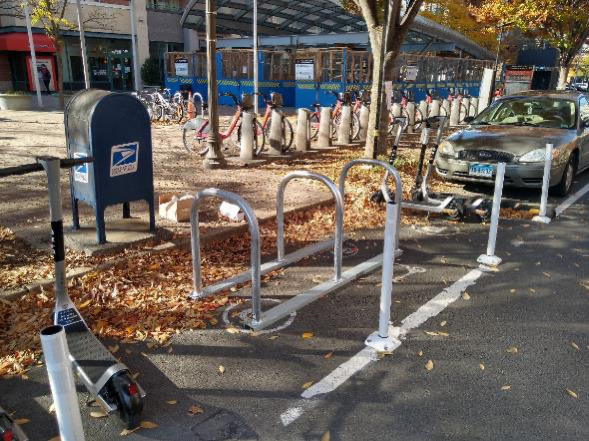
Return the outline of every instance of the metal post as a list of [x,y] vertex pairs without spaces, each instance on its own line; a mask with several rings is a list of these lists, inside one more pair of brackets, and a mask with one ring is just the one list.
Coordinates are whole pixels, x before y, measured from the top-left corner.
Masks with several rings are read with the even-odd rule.
[[41,331],[41,342],[57,417],[60,434],[63,441],[84,441],[84,435],[81,417],[68,346],[63,326],[54,325],[48,327]]
[[494,193],[490,228],[487,249],[487,253],[480,256],[479,255],[478,262],[488,266],[496,267],[502,262],[501,258],[495,256],[495,249],[501,201],[506,164],[504,163],[498,163],[497,168],[495,182],[495,189]]
[[32,71],[36,89],[37,101],[39,107],[42,108],[43,104],[41,94],[41,92],[37,67],[36,55],[33,38],[32,34],[29,5],[30,4],[26,3],[24,8],[26,21],[29,44],[32,64],[31,69]]
[[136,91],[139,92],[141,88],[140,75],[140,70],[138,57],[137,50],[136,27],[136,22],[135,9],[133,0],[130,0],[129,4],[130,12],[131,29],[132,51],[133,65],[134,73],[133,75],[134,79],[134,83]]
[[388,202],[386,209],[386,218],[384,236],[383,255],[382,278],[380,303],[379,324],[378,331],[370,335],[366,341],[366,345],[374,348],[379,352],[390,353],[402,343],[396,338],[389,335],[389,331],[391,300],[393,284],[393,273],[395,253],[395,237],[397,234],[399,218],[398,217],[399,205],[393,202]]
[[258,104],[259,96],[257,95],[258,91],[258,48],[258,17],[257,0],[253,0],[253,58],[254,94],[255,98],[254,105],[254,110],[257,115],[258,113]]
[[207,139],[208,149],[206,157],[202,165],[207,169],[218,168],[225,165],[225,161],[221,152],[221,139],[219,133],[219,124],[218,101],[216,63],[216,0],[206,0],[206,30],[207,52],[207,74],[208,96],[209,120],[209,134]]
[[539,215],[534,217],[532,221],[546,224],[550,224],[551,220],[546,214],[547,210],[547,204],[548,194],[550,182],[550,178],[552,162],[552,158],[553,144],[546,144],[545,162],[543,180],[542,192],[541,199],[540,211]]
[[90,89],[90,81],[87,56],[85,38],[81,7],[80,0],[76,0],[78,21],[79,25],[80,40],[81,48],[81,53],[83,66],[85,87],[86,89]]

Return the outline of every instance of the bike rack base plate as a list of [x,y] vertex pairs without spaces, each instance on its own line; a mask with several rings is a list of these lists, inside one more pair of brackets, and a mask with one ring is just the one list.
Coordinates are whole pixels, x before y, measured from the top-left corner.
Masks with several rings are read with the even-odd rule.
[[542,216],[536,215],[538,216],[533,216],[535,217],[531,220],[534,222],[546,224],[550,224],[552,219],[546,216]]
[[481,255],[477,260],[480,263],[488,266],[495,267],[499,266],[501,264],[502,260],[500,257],[496,256],[490,256],[486,254]]
[[382,337],[378,334],[378,330],[370,335],[368,337],[365,342],[366,345],[373,348],[380,353],[388,354],[392,353],[395,349],[401,345],[401,341],[397,338],[390,336],[386,337]]

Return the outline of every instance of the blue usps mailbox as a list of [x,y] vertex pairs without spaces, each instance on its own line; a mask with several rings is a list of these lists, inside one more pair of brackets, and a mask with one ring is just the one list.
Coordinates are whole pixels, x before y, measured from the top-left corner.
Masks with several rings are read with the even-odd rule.
[[93,207],[96,216],[97,242],[101,244],[106,242],[104,212],[107,206],[123,203],[123,218],[130,218],[130,201],[145,200],[149,205],[150,229],[155,229],[153,173],[152,150],[150,119],[147,111],[140,101],[130,95],[90,89],[76,93],[68,103],[65,113],[65,125],[68,157],[75,158],[93,156],[95,162],[76,167],[70,175],[70,183],[72,203],[73,229],[79,229],[78,201],[82,201]]

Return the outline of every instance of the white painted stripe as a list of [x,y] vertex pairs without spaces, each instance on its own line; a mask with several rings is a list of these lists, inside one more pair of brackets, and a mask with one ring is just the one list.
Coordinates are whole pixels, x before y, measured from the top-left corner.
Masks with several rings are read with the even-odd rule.
[[[436,316],[448,306],[459,298],[462,292],[475,283],[484,272],[474,269],[440,293],[402,321],[401,329],[391,326],[389,330],[390,335],[398,335],[402,337],[410,330],[419,326],[430,318]],[[338,367],[331,373],[302,393],[301,397],[307,399],[326,394],[334,390],[370,363],[378,359],[376,351],[370,347],[366,347],[349,360]],[[288,409],[280,415],[284,426],[288,426],[302,415],[307,407],[304,403]],[[400,346],[399,343],[393,350]]]
[[401,332],[401,337],[410,330],[419,326],[430,318],[437,315],[449,305],[459,298],[462,292],[467,288],[475,283],[482,274],[480,270],[476,269],[471,271],[440,293],[402,321]]
[[304,391],[301,396],[306,399],[311,398],[317,395],[330,393],[367,365],[378,358],[376,350],[370,347],[366,347],[352,358],[338,367],[330,374]]
[[566,199],[563,203],[556,207],[555,214],[557,217],[570,207],[579,199],[589,192],[589,184],[587,184],[578,191],[574,193]]

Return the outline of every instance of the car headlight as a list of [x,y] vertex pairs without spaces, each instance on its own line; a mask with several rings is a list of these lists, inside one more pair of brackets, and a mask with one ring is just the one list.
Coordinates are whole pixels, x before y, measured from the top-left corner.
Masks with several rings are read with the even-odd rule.
[[443,155],[452,157],[455,155],[455,151],[453,145],[448,141],[443,141],[440,146],[440,150]]
[[542,149],[537,149],[529,152],[520,157],[519,162],[534,163],[540,162],[544,162],[546,157],[546,151],[543,147]]

